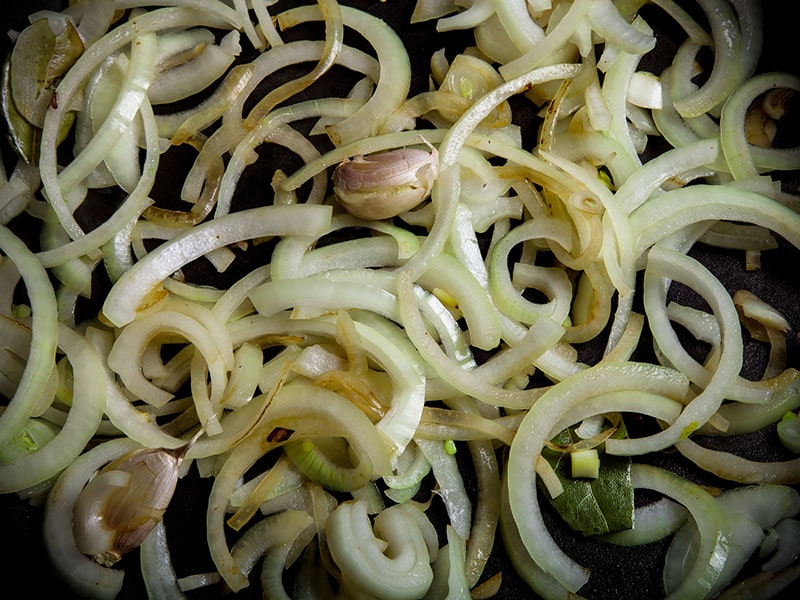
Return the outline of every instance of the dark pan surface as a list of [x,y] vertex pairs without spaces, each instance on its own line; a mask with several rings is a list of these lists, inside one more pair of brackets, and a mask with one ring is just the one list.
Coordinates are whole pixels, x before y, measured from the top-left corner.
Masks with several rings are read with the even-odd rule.
[[[568,552],[593,569],[591,580],[581,593],[594,600],[653,598],[662,596],[661,571],[668,541],[628,549],[588,540],[565,529],[556,516],[545,513],[554,536]],[[4,590],[18,589],[27,598],[71,598],[54,574],[42,546],[41,509],[8,495],[0,497],[0,579]],[[796,269],[800,261],[800,251],[784,243],[780,249],[763,255],[761,271],[745,274],[742,257],[700,246],[692,252],[722,278],[731,291],[746,286],[779,308],[793,326],[788,343],[789,365],[800,369],[800,315],[796,309],[800,291]],[[204,515],[210,482],[199,478],[194,469],[180,482],[177,493],[165,517],[174,566],[180,576],[214,569],[205,543]],[[362,7],[383,18],[401,34],[410,50],[415,71],[412,92],[427,89],[428,60],[444,44],[455,53],[472,42],[468,34],[456,33],[440,36],[434,33],[432,22],[408,26],[414,0],[340,0],[345,4]],[[764,50],[759,69],[799,72],[796,23],[786,15],[789,3],[764,2],[765,33]],[[756,434],[709,441],[753,459],[772,460],[788,457],[777,441],[773,427]],[[485,575],[503,571],[503,586],[499,597],[510,600],[535,597],[510,566],[499,539]],[[5,1],[0,9],[0,30],[24,28],[26,14],[41,8],[58,6],[62,3],[43,0]],[[663,453],[647,459],[707,485],[726,487],[730,484],[698,470],[676,454]],[[138,567],[138,556],[134,551],[120,563],[127,570],[126,583],[120,599],[146,598]],[[647,20],[660,37],[655,55],[648,58],[657,73],[659,64],[670,60],[674,45],[669,28],[655,20]],[[515,118],[532,140],[537,129],[533,109],[515,103]],[[764,357],[751,342],[745,372],[757,373]],[[219,598],[219,587],[189,593],[190,599]],[[785,190],[799,193],[798,173],[785,176]],[[252,585],[235,596],[242,598],[261,598],[259,585]],[[788,139],[800,140],[799,118],[795,113]],[[241,185],[268,185],[270,175],[259,182],[257,173],[249,176]],[[4,56],[11,45],[3,34],[1,51]],[[167,179],[158,182],[165,190],[178,184]],[[600,349],[584,348],[588,355]],[[4,158],[10,154],[4,146]],[[790,592],[781,597],[794,597]]]

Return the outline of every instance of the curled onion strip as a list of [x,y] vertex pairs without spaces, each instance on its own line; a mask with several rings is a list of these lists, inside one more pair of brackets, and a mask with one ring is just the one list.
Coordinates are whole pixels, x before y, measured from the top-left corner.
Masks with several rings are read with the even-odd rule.
[[693,93],[675,100],[675,108],[683,117],[692,117],[704,114],[724,100],[739,82],[740,68],[739,64],[742,54],[741,31],[738,20],[731,5],[720,0],[698,0],[710,24],[714,50],[714,65],[706,82]]
[[[145,141],[147,152],[141,175],[134,188],[113,216],[88,233],[77,236],[70,242],[40,252],[38,256],[44,265],[49,266],[60,265],[70,259],[85,255],[101,246],[134,222],[151,202],[148,196],[154,182],[159,160],[159,147],[155,121],[150,104],[146,100],[141,103],[139,112],[144,122]],[[51,199],[51,204],[54,208],[58,205]]]
[[58,312],[55,295],[46,271],[24,243],[5,226],[0,225],[0,247],[6,256],[13,262],[26,285],[31,304],[32,318],[31,329],[32,335],[30,347],[22,376],[6,408],[0,415],[0,443],[6,443],[19,432],[32,413],[50,377],[54,362],[58,337],[58,328],[57,324]]
[[562,47],[573,34],[586,16],[594,0],[575,0],[556,25],[547,32],[543,41],[519,57],[502,65],[499,69],[500,73],[508,81],[520,76],[541,66],[556,49]]
[[[418,358],[411,344],[399,337],[388,337],[387,332],[364,323],[356,322],[356,329],[367,354],[389,373],[394,382],[390,409],[376,425],[390,445],[392,460],[403,450],[412,438],[421,417],[425,396],[425,378]],[[242,319],[231,326],[233,344],[269,333],[321,335],[335,338],[337,325],[328,318],[297,320],[278,318],[267,319],[257,316]]]
[[[385,509],[376,518],[373,532],[364,501],[341,503],[333,512],[327,522],[327,541],[332,557],[348,581],[357,590],[379,596],[388,600],[418,597],[428,589],[433,579],[430,556],[419,521],[409,512],[416,510],[408,506],[397,506]],[[378,535],[387,544],[386,555],[381,547]]]
[[704,389],[686,407],[679,418],[663,431],[643,438],[620,440],[608,439],[605,446],[609,453],[633,454],[666,447],[686,437],[710,418],[717,410],[727,395],[741,368],[742,341],[738,319],[731,299],[727,292],[715,278],[705,275],[705,268],[695,261],[678,252],[665,249],[657,245],[652,248],[648,256],[648,271],[645,276],[648,280],[645,286],[645,300],[653,334],[658,343],[663,346],[671,339],[675,339],[670,325],[665,323],[666,315],[658,309],[656,298],[666,293],[665,281],[659,278],[672,279],[686,282],[703,295],[719,320],[722,337],[722,355],[719,367],[704,384]]
[[[344,25],[341,7],[334,0],[319,0],[315,18],[325,20],[325,45],[319,61],[309,73],[302,77],[294,79],[271,91],[259,101],[249,114],[245,122],[245,127],[251,129],[269,112],[280,103],[303,89],[315,81],[333,66],[343,45],[343,29]],[[292,11],[281,13],[277,19],[280,26],[285,29],[303,21],[303,17],[299,8]]]
[[102,364],[94,348],[79,334],[65,325],[58,327],[59,345],[65,352],[74,372],[73,404],[65,422],[54,439],[35,452],[20,457],[12,465],[0,465],[0,493],[19,491],[33,486],[58,474],[77,458],[97,431],[106,404],[105,387],[93,375],[102,371]]
[[631,475],[635,487],[641,487],[655,490],[667,495],[684,505],[690,512],[700,532],[700,543],[695,561],[686,575],[673,592],[670,597],[702,597],[714,587],[726,563],[729,529],[725,512],[715,498],[698,486],[667,471],[643,464],[632,465]]
[[149,598],[161,598],[165,600],[181,600],[186,598],[180,587],[171,561],[164,523],[162,519],[152,530],[140,547],[140,558],[142,573]]
[[800,481],[800,459],[790,459],[782,461],[771,461],[767,462],[752,460],[727,452],[708,449],[694,441],[686,439],[676,443],[676,447],[681,454],[703,469],[713,473],[726,480],[744,483],[796,484]]
[[[344,6],[340,8],[344,24],[359,31],[374,48],[381,66],[380,76],[374,93],[360,110],[338,123],[327,128],[328,135],[337,146],[369,135],[374,127],[401,105],[408,92],[411,74],[407,51],[395,31],[380,20],[364,12]],[[293,15],[298,21],[316,19],[320,19],[320,12],[313,7],[299,7],[291,10]]]
[[[542,392],[537,389],[518,391],[505,390],[487,383],[464,370],[448,358],[427,332],[418,309],[410,278],[410,272],[402,271],[398,277],[398,298],[402,320],[410,338],[420,352],[436,370],[437,374],[462,392],[495,406],[502,406],[516,408],[528,408]],[[533,326],[541,336],[547,336],[555,342],[563,333],[563,329],[550,319],[541,318]]]
[[189,262],[217,248],[240,241],[276,234],[308,234],[325,228],[329,222],[331,211],[330,206],[268,206],[240,212],[200,225],[179,235],[138,261],[131,270],[126,272],[112,289],[105,302],[103,311],[106,318],[116,325],[122,325],[133,320],[142,302],[161,281]]
[[717,219],[747,222],[765,227],[781,235],[796,247],[800,247],[800,215],[781,204],[765,201],[762,195],[731,186],[700,184],[669,191],[647,202],[631,214],[631,225],[634,231],[639,231],[636,241],[636,250],[640,253],[658,241],[694,223]]
[[[722,151],[731,173],[737,179],[758,176],[758,170],[750,154],[749,147],[744,128],[745,114],[749,106],[757,96],[766,91],[777,88],[787,88],[800,92],[800,78],[783,73],[765,73],[753,77],[736,89],[730,96],[723,107],[720,119],[720,140]],[[764,152],[770,150],[774,153],[793,154],[793,162],[800,167],[800,149],[787,150],[771,149],[763,149]]]

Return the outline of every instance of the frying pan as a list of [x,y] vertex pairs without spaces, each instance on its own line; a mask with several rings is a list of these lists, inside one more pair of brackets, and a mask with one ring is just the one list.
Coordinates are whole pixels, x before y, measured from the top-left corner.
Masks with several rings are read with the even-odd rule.
[[[663,596],[661,573],[669,539],[634,548],[620,547],[588,539],[568,529],[544,502],[545,520],[553,536],[568,553],[593,570],[590,580],[580,593],[593,600],[656,598]],[[42,546],[42,509],[12,495],[0,496],[0,579],[6,590],[18,590],[29,598],[73,598],[53,570]],[[717,274],[731,292],[741,288],[749,289],[779,309],[792,326],[787,343],[790,367],[800,368],[800,315],[796,309],[800,291],[796,269],[800,261],[800,251],[782,241],[779,249],[763,254],[761,270],[745,272],[742,255],[698,245],[691,252]],[[206,548],[204,516],[211,481],[200,478],[193,468],[181,481],[165,517],[173,564],[179,576],[214,570]],[[413,69],[412,94],[427,89],[430,56],[444,46],[450,57],[473,43],[470,32],[435,33],[435,21],[412,25],[408,24],[415,0],[340,0],[344,4],[362,8],[385,20],[398,32],[408,47]],[[795,21],[789,16],[787,3],[763,2],[765,37],[759,71],[771,70],[799,73]],[[733,452],[755,460],[784,460],[792,456],[778,444],[774,426],[756,433],[728,438],[696,438],[704,445]],[[642,62],[642,68],[658,73],[670,61],[677,44],[675,27],[646,6],[641,11],[658,36],[657,48]],[[484,577],[503,572],[503,583],[498,597],[510,600],[536,598],[515,572],[498,537]],[[669,469],[699,483],[724,488],[731,484],[698,469],[677,453],[665,452],[645,457],[645,461]],[[60,9],[63,3],[53,0],[6,1],[0,9],[0,30],[21,29],[27,24],[26,15],[42,8]],[[138,567],[138,555],[134,550],[119,563],[127,572],[121,599],[137,599],[147,597]],[[535,140],[538,119],[533,105],[513,99],[514,121],[521,126],[526,140]],[[745,336],[746,356],[743,375],[757,376],[766,359],[763,346]],[[798,105],[781,127],[779,144],[796,145],[800,139]],[[272,171],[248,170],[240,185],[240,201],[244,202],[249,190],[268,184]],[[785,191],[800,193],[800,173],[782,173]],[[190,599],[219,598],[221,589],[217,586],[190,592]],[[181,180],[167,176],[159,179],[157,193],[176,189]],[[260,586],[254,584],[238,593],[237,598],[261,598]],[[588,360],[599,357],[600,344],[589,344],[579,350]],[[681,303],[696,304],[696,300],[678,288],[671,292]],[[434,519],[444,524],[443,508],[435,503],[433,509]],[[4,35],[0,50],[4,57],[12,45]],[[102,217],[89,209],[84,214],[89,223]],[[331,80],[329,91],[341,94],[341,84]],[[464,465],[465,481],[470,490],[469,465]],[[653,499],[637,491],[637,502]],[[4,145],[3,156],[9,166],[10,151]],[[743,573],[753,573],[757,565],[748,565]],[[287,160],[290,166],[292,158],[276,156],[275,161]],[[36,232],[21,231],[27,240]],[[778,597],[792,598],[791,590]],[[211,276],[199,271],[198,277]]]

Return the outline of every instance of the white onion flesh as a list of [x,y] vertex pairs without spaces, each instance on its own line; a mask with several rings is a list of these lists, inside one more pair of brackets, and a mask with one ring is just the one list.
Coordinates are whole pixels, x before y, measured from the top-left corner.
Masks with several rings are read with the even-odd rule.
[[[17,35],[0,93],[11,146],[0,172],[0,492],[43,503],[47,556],[70,588],[86,597],[117,598],[123,585],[122,570],[106,568],[117,532],[104,529],[103,515],[130,481],[126,471],[94,472],[135,447],[179,457],[168,481],[191,475],[208,479],[204,527],[211,568],[176,574],[160,505],[142,519],[159,522],[137,552],[148,597],[184,598],[190,588],[213,586],[234,594],[255,583],[264,597],[470,598],[510,589],[491,568],[498,529],[519,579],[542,598],[579,598],[595,582],[582,557],[557,544],[540,502],[570,490],[542,453],[556,435],[572,426],[602,461],[631,461],[629,487],[646,488],[658,499],[634,510],[634,528],[601,536],[599,544],[667,544],[662,589],[669,598],[773,594],[797,578],[800,459],[796,457],[800,390],[791,279],[776,297],[763,268],[800,249],[800,202],[787,183],[800,171],[800,153],[786,113],[800,85],[796,74],[760,71],[766,8],[752,0],[618,2],[611,0],[413,0],[412,31],[393,27],[403,11],[356,0],[320,0],[286,5],[273,0],[82,0],[29,16],[33,28]],[[654,455],[685,462],[726,489],[718,493],[651,464]],[[776,439],[772,461],[731,451],[741,434]],[[408,43],[422,28],[441,49],[428,58]],[[740,260],[742,273],[725,273],[706,255]],[[605,436],[595,425],[609,421],[636,435]],[[351,201],[364,197],[378,206],[359,217]],[[757,554],[764,571],[746,579],[743,570]],[[354,178],[353,189],[333,186],[332,172]],[[31,90],[42,115],[26,118]],[[391,159],[389,176],[367,170]]]

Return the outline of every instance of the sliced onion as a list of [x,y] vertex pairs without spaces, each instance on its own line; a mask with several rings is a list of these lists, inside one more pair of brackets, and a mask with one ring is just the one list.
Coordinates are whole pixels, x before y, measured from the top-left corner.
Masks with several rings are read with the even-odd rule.
[[167,600],[181,600],[185,598],[180,587],[171,561],[164,523],[162,519],[154,528],[142,544],[140,548],[140,558],[142,573],[149,598],[154,600],[157,598]]
[[[413,598],[421,596],[428,590],[433,579],[429,552],[416,518],[410,515],[404,506],[389,507],[376,518],[374,533],[366,511],[366,502],[342,502],[332,514],[327,523],[327,541],[332,557],[348,581],[358,590],[388,599]],[[382,550],[378,535],[387,545],[387,554]]]
[[116,283],[105,301],[103,311],[106,318],[117,325],[122,325],[132,320],[143,301],[161,281],[189,262],[219,247],[240,241],[276,234],[309,234],[326,227],[330,217],[330,206],[269,206],[240,212],[203,225],[178,236],[141,260]]
[[5,255],[11,259],[25,282],[33,316],[31,326],[32,338],[25,368],[16,390],[7,407],[0,415],[0,442],[5,443],[18,433],[32,413],[37,402],[49,380],[55,360],[58,335],[56,299],[46,271],[22,241],[4,226],[0,225],[0,245]]
[[78,457],[97,430],[106,405],[105,388],[101,381],[95,379],[94,374],[101,372],[103,368],[100,359],[92,346],[79,334],[63,324],[58,330],[59,345],[65,352],[74,372],[73,404],[65,422],[58,434],[42,448],[36,452],[18,458],[13,464],[0,466],[0,493],[22,490],[46,480],[59,473]]

